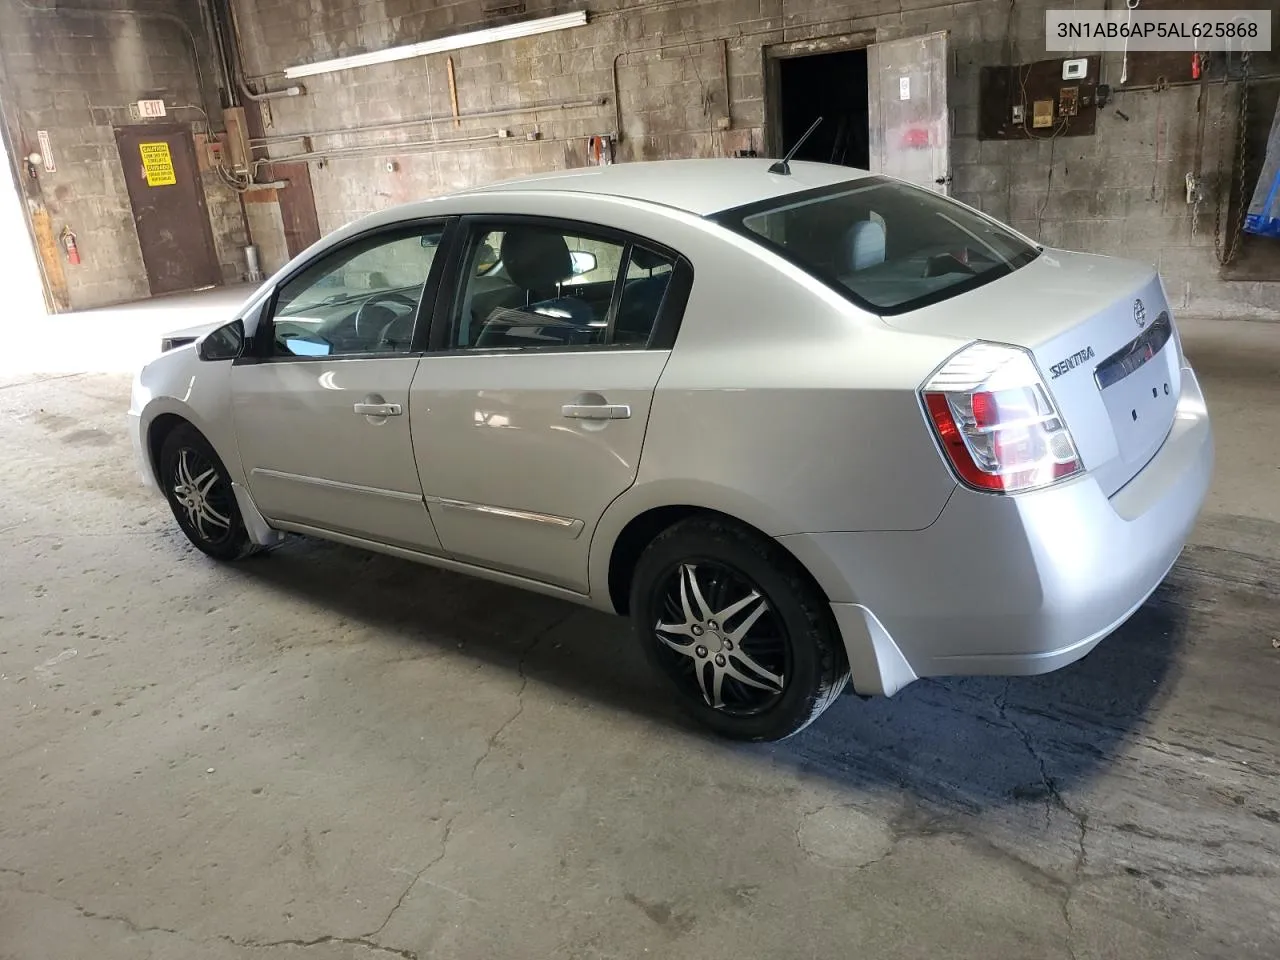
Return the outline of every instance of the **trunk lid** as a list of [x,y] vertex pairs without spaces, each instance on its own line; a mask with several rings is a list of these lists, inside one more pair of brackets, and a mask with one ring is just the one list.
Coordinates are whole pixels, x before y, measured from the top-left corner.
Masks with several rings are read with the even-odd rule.
[[1083,463],[1109,497],[1151,460],[1171,430],[1180,391],[1181,358],[1176,332],[1156,269],[1132,261],[1046,249],[1035,261],[1005,277],[958,296],[884,321],[896,328],[930,334],[966,337],[1021,346],[1031,351],[1047,387],[1070,431]]

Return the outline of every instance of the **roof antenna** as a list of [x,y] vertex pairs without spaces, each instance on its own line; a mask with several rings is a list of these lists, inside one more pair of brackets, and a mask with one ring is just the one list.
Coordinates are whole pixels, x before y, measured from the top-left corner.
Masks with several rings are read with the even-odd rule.
[[769,173],[784,175],[790,175],[791,171],[789,163],[810,136],[822,122],[823,117],[819,116],[794,145],[784,158],[776,162],[767,169]]

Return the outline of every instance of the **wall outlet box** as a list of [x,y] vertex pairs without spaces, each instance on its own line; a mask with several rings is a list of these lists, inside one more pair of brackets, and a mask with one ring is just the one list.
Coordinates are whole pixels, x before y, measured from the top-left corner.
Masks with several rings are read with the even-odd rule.
[[1087,58],[1064,60],[1062,76],[1064,80],[1082,79],[1087,76],[1088,64]]
[[1025,122],[1025,109],[1023,105],[1014,105],[1012,108],[1012,122],[1016,125],[1022,126]]
[[223,119],[226,130],[226,155],[225,162],[234,170],[248,170],[251,159],[251,155],[244,107],[229,107],[223,109]]

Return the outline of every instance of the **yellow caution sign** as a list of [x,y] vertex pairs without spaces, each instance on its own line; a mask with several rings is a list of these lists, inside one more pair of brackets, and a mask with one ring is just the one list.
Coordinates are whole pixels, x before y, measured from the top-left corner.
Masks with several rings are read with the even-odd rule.
[[167,185],[175,185],[177,181],[169,146],[167,142],[156,142],[152,143],[141,143],[139,147],[147,184],[152,187]]

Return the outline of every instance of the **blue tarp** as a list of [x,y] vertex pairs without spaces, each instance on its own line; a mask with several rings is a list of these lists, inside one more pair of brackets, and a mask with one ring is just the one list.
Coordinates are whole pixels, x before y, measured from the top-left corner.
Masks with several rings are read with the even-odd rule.
[[1258,235],[1280,238],[1280,105],[1278,105],[1267,143],[1261,171],[1243,227],[1246,232]]

